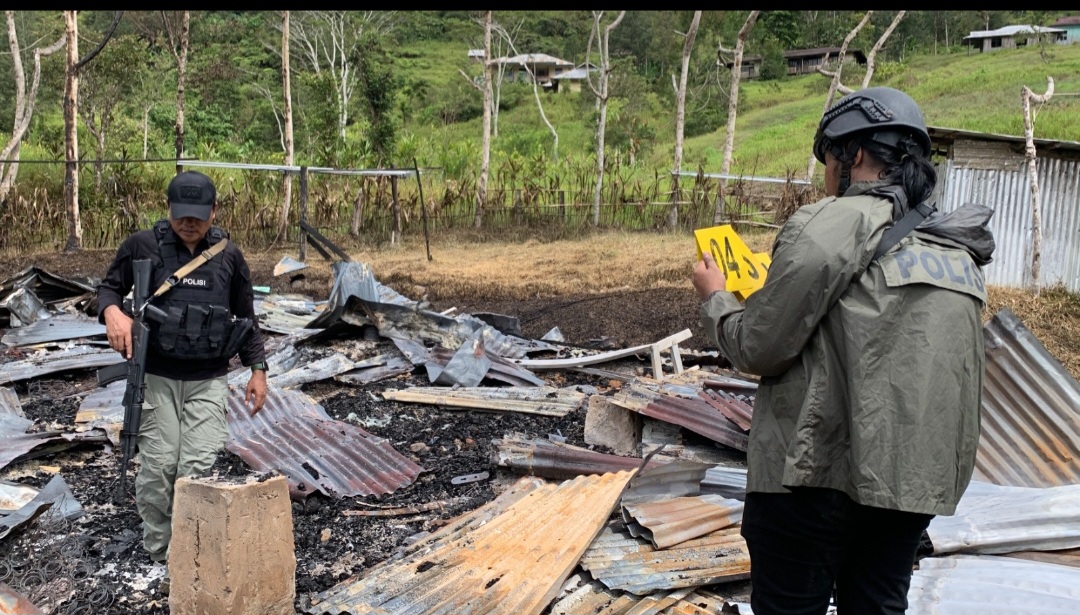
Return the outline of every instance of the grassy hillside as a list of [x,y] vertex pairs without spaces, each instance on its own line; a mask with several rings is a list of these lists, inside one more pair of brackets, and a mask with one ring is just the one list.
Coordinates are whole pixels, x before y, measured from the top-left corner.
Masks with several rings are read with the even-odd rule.
[[[872,84],[893,86],[907,91],[922,105],[928,125],[1016,135],[1022,134],[1021,86],[1026,85],[1038,93],[1045,91],[1047,75],[1055,77],[1056,97],[1037,113],[1037,137],[1080,141],[1080,99],[1080,44],[1050,47],[1045,61],[1037,48],[911,57],[904,63],[880,64]],[[829,79],[816,74],[775,81],[743,81],[737,125],[734,169],[737,173],[776,176],[805,172],[814,129],[822,112]],[[531,90],[523,86],[506,87],[502,96],[514,105],[500,114],[500,136],[495,146],[497,150],[527,149],[521,143],[550,153],[551,135],[538,114]],[[580,94],[565,92],[554,95],[542,94],[546,113],[559,132],[561,156],[589,156],[594,128],[589,116],[591,95],[587,91]],[[430,81],[434,97],[456,88],[455,80],[466,83],[457,70],[465,65],[466,44],[430,41],[417,48],[397,52],[400,61],[419,77]],[[674,110],[667,102],[653,108],[647,120],[655,134],[646,157],[638,161],[651,169],[670,166],[674,139]],[[722,126],[715,132],[686,139],[685,157],[688,167],[719,171],[725,130]],[[430,147],[437,150],[440,144],[461,140],[479,144],[481,120],[477,118],[435,129],[413,124],[405,129],[427,139]],[[851,86],[862,81],[864,67],[850,66],[846,83]]]

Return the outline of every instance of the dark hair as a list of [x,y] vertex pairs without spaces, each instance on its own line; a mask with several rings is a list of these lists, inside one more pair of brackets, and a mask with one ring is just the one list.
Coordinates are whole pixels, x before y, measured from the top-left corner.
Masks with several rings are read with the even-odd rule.
[[859,146],[863,148],[864,154],[868,155],[885,169],[883,178],[892,184],[902,186],[908,198],[908,208],[912,207],[927,200],[933,192],[937,178],[936,171],[928,158],[923,155],[911,139],[902,139],[896,148],[881,143],[868,138],[857,139]]

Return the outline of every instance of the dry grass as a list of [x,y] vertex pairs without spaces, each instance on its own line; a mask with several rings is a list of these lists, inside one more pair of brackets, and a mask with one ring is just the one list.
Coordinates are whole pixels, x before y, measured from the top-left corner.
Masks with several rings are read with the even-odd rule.
[[1007,307],[1015,313],[1026,327],[1034,334],[1053,356],[1060,360],[1073,376],[1080,379],[1080,296],[1068,292],[1060,288],[1045,290],[1037,297],[1023,290],[991,287],[988,304],[984,312],[985,319],[989,319],[1001,309]]

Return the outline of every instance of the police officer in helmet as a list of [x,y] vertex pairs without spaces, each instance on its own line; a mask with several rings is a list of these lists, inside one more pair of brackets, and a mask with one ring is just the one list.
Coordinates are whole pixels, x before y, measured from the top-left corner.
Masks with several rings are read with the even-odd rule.
[[937,176],[929,159],[931,144],[920,107],[905,92],[877,86],[850,93],[825,112],[814,140],[814,156],[825,165],[826,198],[798,210],[778,233],[765,285],[742,304],[725,289],[725,273],[708,253],[694,268],[693,282],[701,300],[701,324],[724,356],[740,371],[761,376],[748,445],[748,480],[742,529],[751,557],[752,609],[756,615],[826,614],[834,589],[839,614],[900,614],[904,611],[920,536],[935,515],[952,515],[971,478],[979,435],[979,411],[984,359],[981,311],[986,299],[982,268],[989,262],[995,246],[987,225],[993,210],[969,203],[942,215],[931,201]]
[[171,517],[175,479],[198,474],[210,469],[227,438],[227,376],[230,359],[238,353],[243,365],[252,368],[245,395],[252,416],[262,408],[266,395],[266,360],[262,336],[255,319],[250,271],[239,248],[228,240],[228,233],[212,225],[218,208],[214,183],[203,173],[188,171],[177,174],[168,185],[169,219],[157,222],[152,229],[134,233],[123,242],[98,289],[99,320],[105,324],[109,345],[129,359],[132,349],[132,317],[124,311],[123,298],[133,287],[133,260],[150,259],[153,266],[150,290],[158,289],[186,264],[205,259],[195,270],[174,279],[174,285],[150,302],[168,315],[163,322],[148,321],[151,332],[146,365],[145,398],[138,442],[140,465],[135,482],[137,508],[144,523],[144,547],[154,561],[165,562],[171,537]]

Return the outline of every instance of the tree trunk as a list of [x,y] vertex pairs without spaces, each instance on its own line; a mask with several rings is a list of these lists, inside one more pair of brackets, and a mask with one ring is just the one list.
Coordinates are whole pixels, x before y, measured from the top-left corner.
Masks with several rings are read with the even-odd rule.
[[869,86],[875,70],[876,62],[876,56],[884,44],[906,14],[906,11],[900,10],[888,27],[872,48],[867,56],[867,68],[861,86],[864,89]]
[[185,146],[185,110],[184,106],[185,98],[186,67],[187,66],[190,36],[190,11],[183,11],[179,41],[179,51],[174,50],[174,55],[177,65],[177,109],[176,122],[174,130],[175,136],[175,148],[177,160],[176,173],[182,172],[182,165],[180,161],[184,156]]
[[672,206],[669,214],[668,227],[673,230],[678,226],[680,193],[680,174],[683,157],[686,91],[691,53],[701,17],[703,11],[695,11],[693,18],[685,38],[681,64],[680,79],[676,94],[677,99],[675,145],[672,184]]
[[104,118],[102,118],[98,132],[93,135],[95,138],[96,160],[94,162],[94,176],[95,190],[100,192],[102,185],[105,150],[106,127]]
[[78,197],[78,144],[77,140],[78,60],[78,36],[76,11],[64,11],[67,56],[63,111],[65,130],[65,165],[64,198],[67,222],[67,236],[64,252],[71,252],[80,250],[82,246],[82,233]]
[[488,63],[490,58],[492,37],[492,11],[484,11],[484,58],[483,125],[481,171],[477,186],[477,202],[475,218],[475,227],[478,229],[482,227],[483,217],[487,199],[487,189],[490,159],[492,123],[492,100],[493,96],[491,71]]
[[[736,124],[739,86],[741,78],[741,64],[746,41],[761,11],[751,11],[738,34],[734,51],[731,84],[729,92],[729,99],[727,125],[721,170],[721,174],[726,175],[730,173],[733,155],[733,147]],[[714,214],[714,224],[719,224],[723,216],[724,199],[719,199]],[[726,179],[721,178],[720,183],[722,193],[727,185]]]
[[[282,40],[281,45],[285,127],[284,141],[285,151],[284,164],[291,167],[294,162],[293,117],[292,111],[291,96],[290,45],[289,39],[290,29],[290,11],[283,11],[282,20]],[[287,236],[288,220],[291,205],[292,183],[292,173],[285,172],[283,179],[283,198],[276,241],[284,242]]]
[[150,108],[149,106],[144,107],[143,120],[143,146],[142,150],[143,154],[143,159],[147,159],[148,149],[148,116]]
[[625,16],[626,11],[621,11],[619,15],[612,23],[605,27],[602,38],[600,34],[600,19],[603,12],[594,12],[594,27],[590,34],[589,43],[587,47],[586,62],[591,54],[591,45],[594,33],[598,39],[601,65],[599,90],[593,87],[590,79],[589,84],[597,98],[599,114],[597,133],[597,158],[598,170],[597,179],[594,191],[592,224],[594,228],[599,226],[600,210],[600,200],[603,181],[605,162],[605,153],[604,149],[606,126],[607,105],[609,94],[609,75],[611,70],[610,66],[609,47],[610,33],[622,20]]
[[1032,214],[1032,249],[1031,272],[1031,289],[1037,296],[1040,291],[1041,250],[1042,234],[1040,193],[1038,183],[1036,156],[1033,129],[1034,124],[1031,107],[1032,101],[1042,105],[1051,98],[1054,92],[1054,78],[1047,76],[1047,91],[1042,95],[1036,95],[1026,86],[1022,86],[1021,99],[1024,115],[1025,155],[1030,183]]
[[365,202],[365,189],[364,180],[361,180],[355,202],[350,227],[350,235],[355,238],[359,238]]
[[[832,105],[837,91],[840,86],[844,61],[848,47],[852,41],[869,21],[874,11],[868,11],[863,18],[848,34],[845,38],[838,53],[837,62],[822,114],[824,115]],[[809,159],[806,176],[808,182],[811,180],[817,165],[817,161],[812,153]]]

